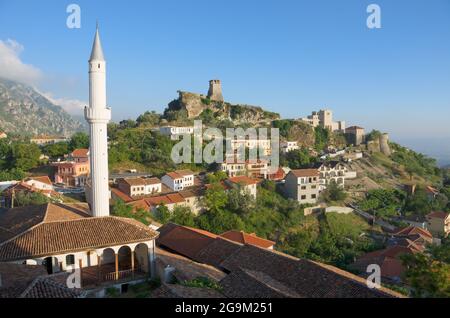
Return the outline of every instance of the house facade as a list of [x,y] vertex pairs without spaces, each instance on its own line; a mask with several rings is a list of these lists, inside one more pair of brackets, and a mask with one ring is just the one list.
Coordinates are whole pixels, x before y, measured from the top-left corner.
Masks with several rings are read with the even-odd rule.
[[104,217],[91,217],[88,213],[89,207],[81,205],[45,204],[37,206],[15,208],[7,211],[0,216],[0,227],[5,228],[14,228],[13,232],[3,233],[0,242],[0,262],[7,263],[43,266],[49,274],[53,274],[66,271],[74,274],[78,279],[81,288],[93,288],[109,282],[114,285],[117,281],[130,280],[138,278],[144,278],[154,274],[154,254],[155,240],[159,233],[132,219],[108,216]]
[[194,133],[194,127],[192,126],[183,127],[171,126],[164,126],[159,128],[159,132],[163,135],[170,137],[171,140],[178,140],[179,136],[186,135],[190,135]]
[[444,212],[431,212],[426,216],[427,224],[427,229],[434,235],[432,236],[441,237],[446,237],[449,235],[450,231],[450,213]]
[[172,172],[168,173],[161,178],[162,183],[164,184],[174,191],[180,191],[187,187],[190,187],[194,185],[194,174],[192,171],[188,170],[179,170]]
[[320,182],[319,177],[319,171],[316,169],[299,169],[295,170],[291,170],[285,178],[285,191],[287,196],[297,201],[301,204],[313,204],[317,202],[319,195]]
[[68,154],[67,161],[52,163],[56,170],[54,177],[56,183],[62,183],[68,186],[81,187],[85,186],[90,175],[89,149],[75,149],[72,153]]
[[150,178],[145,178],[137,177],[135,178],[122,178],[117,180],[118,189],[127,195],[131,197],[143,196],[153,194],[160,193],[162,190],[162,185],[159,179],[154,177]]
[[352,126],[345,129],[345,132],[348,137],[349,142],[354,145],[357,146],[365,142],[365,132],[364,128],[357,126]]
[[296,150],[300,148],[297,141],[285,141],[280,143],[280,149],[282,153],[287,153],[291,151]]

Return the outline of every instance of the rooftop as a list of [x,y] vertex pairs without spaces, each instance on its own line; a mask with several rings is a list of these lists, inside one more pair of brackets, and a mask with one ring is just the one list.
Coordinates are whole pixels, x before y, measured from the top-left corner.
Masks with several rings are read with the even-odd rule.
[[12,261],[61,254],[65,253],[145,241],[155,239],[159,234],[141,223],[132,219],[111,216],[105,217],[91,217],[84,212],[72,207],[48,203],[44,205],[10,209],[0,215],[0,261]]
[[297,169],[295,170],[291,170],[290,173],[292,173],[295,177],[299,178],[300,177],[310,177],[319,176],[319,173],[317,169]]

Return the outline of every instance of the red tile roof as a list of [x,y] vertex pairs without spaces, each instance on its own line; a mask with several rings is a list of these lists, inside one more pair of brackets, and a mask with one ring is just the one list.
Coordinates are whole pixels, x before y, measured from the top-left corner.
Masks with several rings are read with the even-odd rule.
[[[217,236],[209,232],[172,224],[173,223],[168,223],[161,228],[159,237],[157,240],[157,244],[174,251],[179,254],[194,259],[197,254],[205,247],[212,242]],[[167,226],[169,230],[164,230]]]
[[406,227],[397,231],[394,235],[401,236],[408,236],[417,234],[425,237],[432,241],[433,237],[432,235],[428,230],[413,226],[409,226],[407,227]]
[[435,211],[430,213],[426,216],[429,218],[435,218],[444,219],[444,220],[448,218],[450,214],[450,213],[439,211]]
[[180,179],[186,177],[184,176],[194,175],[194,173],[190,170],[177,170],[177,171],[166,173],[166,175],[167,175],[173,179]]
[[255,179],[245,176],[235,176],[237,177],[232,177],[226,180],[235,184],[239,184],[250,185],[257,184],[259,181]]
[[275,245],[275,242],[261,238],[257,236],[254,234],[248,234],[244,232],[240,231],[232,231],[234,230],[223,233],[220,236],[239,243],[244,244],[248,244],[258,246],[264,248],[269,248]]
[[316,169],[298,169],[294,170],[291,170],[290,173],[291,173],[298,178],[301,177],[310,177],[319,176],[319,171]]
[[112,193],[113,194],[125,202],[130,202],[134,200],[129,196],[123,192],[116,188],[112,188],[110,189]]
[[132,219],[108,216],[110,217],[92,217],[63,221],[43,222],[23,232],[19,235],[1,244],[0,245],[0,261],[10,261],[42,257],[80,251],[90,250],[105,247],[154,240],[159,234],[143,224]]
[[47,176],[39,176],[35,177],[30,177],[25,180],[26,181],[33,180],[50,185],[52,185],[52,183],[49,177]]
[[72,157],[79,158],[83,158],[88,157],[89,149],[75,149],[71,154]]
[[133,211],[136,211],[140,209],[145,210],[149,210],[150,206],[147,201],[143,200],[145,199],[139,199],[141,200],[131,201],[126,204],[133,207]]

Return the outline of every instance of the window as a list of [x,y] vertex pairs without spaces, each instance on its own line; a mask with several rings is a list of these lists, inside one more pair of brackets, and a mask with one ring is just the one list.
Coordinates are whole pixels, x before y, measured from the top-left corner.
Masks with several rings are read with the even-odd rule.
[[306,190],[306,186],[301,186],[302,191],[303,190]]
[[316,194],[312,194],[311,197],[312,199],[316,199],[317,195],[316,197]]
[[312,189],[316,189],[318,187],[316,185],[312,185],[311,188]]
[[69,254],[71,255],[67,255],[66,258],[66,265],[74,265],[75,263],[75,258],[73,254]]
[[301,198],[301,200],[305,200],[306,199],[306,195],[302,195]]

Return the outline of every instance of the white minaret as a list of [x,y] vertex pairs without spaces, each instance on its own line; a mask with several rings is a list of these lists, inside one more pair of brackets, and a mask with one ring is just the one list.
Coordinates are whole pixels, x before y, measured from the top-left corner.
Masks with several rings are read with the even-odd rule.
[[106,63],[104,58],[97,26],[91,55],[89,61],[89,107],[85,107],[85,118],[89,124],[90,136],[90,160],[91,182],[91,203],[92,215],[96,217],[103,216],[109,216],[109,196],[108,173],[108,156],[107,133],[107,124],[111,118],[111,109],[106,106]]

